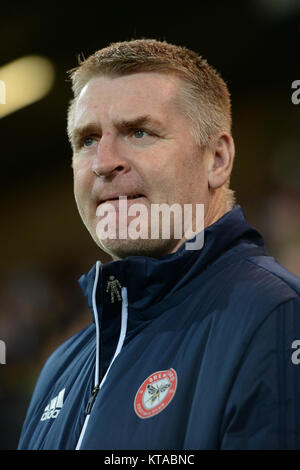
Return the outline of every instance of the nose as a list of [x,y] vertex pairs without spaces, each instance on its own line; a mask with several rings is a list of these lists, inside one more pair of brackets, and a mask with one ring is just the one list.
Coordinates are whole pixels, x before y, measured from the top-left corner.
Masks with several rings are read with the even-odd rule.
[[92,170],[98,177],[103,177],[114,176],[120,173],[125,173],[130,170],[130,166],[128,160],[121,155],[120,150],[116,144],[112,135],[110,134],[104,135],[101,138],[98,144],[96,153],[93,161]]

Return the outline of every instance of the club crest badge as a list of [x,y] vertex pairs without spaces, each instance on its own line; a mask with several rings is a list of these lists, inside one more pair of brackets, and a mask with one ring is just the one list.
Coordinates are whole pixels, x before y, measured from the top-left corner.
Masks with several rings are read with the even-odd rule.
[[149,418],[161,412],[171,401],[175,394],[177,386],[177,375],[175,370],[171,368],[167,370],[155,372],[148,377],[141,385],[136,394],[134,402],[134,407],[135,411],[140,418]]

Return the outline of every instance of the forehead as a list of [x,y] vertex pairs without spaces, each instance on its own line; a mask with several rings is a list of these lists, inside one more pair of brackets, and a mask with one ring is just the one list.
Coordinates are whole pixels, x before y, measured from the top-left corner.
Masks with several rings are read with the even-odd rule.
[[177,77],[160,73],[137,73],[120,77],[100,76],[94,77],[88,81],[81,91],[76,103],[74,121],[75,125],[90,117],[107,118],[111,119],[123,117],[130,118],[130,115],[143,114],[153,115],[154,117],[166,119],[168,115],[172,116],[174,112],[175,99],[178,94],[180,85],[180,81]]

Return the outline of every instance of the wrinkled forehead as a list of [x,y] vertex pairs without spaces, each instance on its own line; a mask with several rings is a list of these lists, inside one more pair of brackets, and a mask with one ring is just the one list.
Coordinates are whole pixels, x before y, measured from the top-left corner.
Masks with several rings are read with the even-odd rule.
[[91,78],[82,89],[76,101],[75,109],[74,124],[80,122],[86,114],[100,113],[109,118],[118,117],[122,114],[134,113],[135,114],[154,114],[166,117],[170,113],[174,113],[178,95],[181,88],[180,79],[174,76],[160,73],[137,73],[124,76],[113,77],[101,75]]

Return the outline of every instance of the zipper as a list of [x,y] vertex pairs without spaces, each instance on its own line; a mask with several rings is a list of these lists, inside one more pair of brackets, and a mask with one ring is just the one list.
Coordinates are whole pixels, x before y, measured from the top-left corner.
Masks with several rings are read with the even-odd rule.
[[91,397],[90,398],[88,401],[87,405],[85,409],[85,414],[88,415],[90,414],[92,409],[97,395],[100,388],[100,385],[98,385],[93,388]]
[[85,409],[85,421],[76,446],[76,450],[80,450],[81,444],[86,431],[87,425],[97,396],[106,379],[110,369],[114,361],[120,352],[122,348],[125,339],[127,327],[128,307],[127,292],[127,288],[122,288],[122,302],[121,325],[120,335],[115,353],[111,362],[100,384],[99,381],[99,368],[100,346],[100,332],[98,314],[96,302],[96,291],[98,283],[100,267],[100,262],[98,261],[96,265],[96,271],[93,289],[93,307],[96,330],[96,360],[95,371],[94,386],[92,392]]

